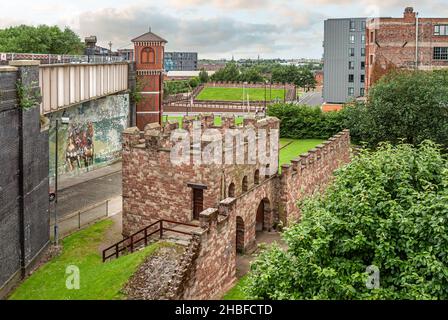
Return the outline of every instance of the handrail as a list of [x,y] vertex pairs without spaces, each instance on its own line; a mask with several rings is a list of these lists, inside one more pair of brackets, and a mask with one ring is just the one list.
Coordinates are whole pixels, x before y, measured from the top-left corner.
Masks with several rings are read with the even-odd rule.
[[[141,242],[144,241],[146,247],[148,244],[148,239],[152,236],[158,233],[160,240],[163,236],[164,231],[172,232],[184,235],[194,235],[190,232],[177,230],[164,226],[164,222],[168,224],[173,224],[177,225],[193,227],[197,228],[197,225],[169,220],[161,219],[130,235],[122,240],[103,250],[102,255],[102,261],[104,262],[108,259],[114,257],[118,258],[121,252],[126,251],[130,249],[131,253],[134,252],[135,246]],[[158,228],[156,230],[149,232],[150,228],[157,226],[158,224]],[[111,249],[115,250],[107,256],[107,251],[112,250]],[[137,238],[137,236],[143,234],[142,238]],[[128,244],[125,243],[130,241],[130,243]],[[120,247],[123,243],[125,245]]]

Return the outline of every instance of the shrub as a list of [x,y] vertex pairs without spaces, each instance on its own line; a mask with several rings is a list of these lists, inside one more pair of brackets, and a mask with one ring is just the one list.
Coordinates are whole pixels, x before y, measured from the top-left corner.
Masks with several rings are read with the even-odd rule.
[[401,71],[391,73],[380,79],[370,91],[368,101],[366,105],[359,103],[344,110],[344,125],[350,129],[353,140],[367,142],[369,146],[374,147],[380,142],[387,141],[396,144],[403,140],[408,143],[416,145],[428,139],[448,147],[448,71],[427,72],[423,71]]
[[188,80],[184,80],[180,81],[165,81],[164,84],[164,95],[172,95],[180,93],[185,93],[191,91],[191,88]]
[[[254,263],[245,289],[251,297],[265,299],[448,299],[448,239],[447,235],[448,207],[448,163],[434,143],[426,141],[417,147],[405,144],[394,146],[383,143],[376,152],[364,151],[350,164],[338,171],[334,182],[322,196],[317,196],[302,203],[302,218],[300,223],[294,225],[285,232],[284,237],[289,249],[284,251],[276,247],[263,252]],[[373,265],[379,268],[379,288],[369,289],[366,284],[370,277],[365,268]]]
[[335,112],[323,113],[320,108],[316,107],[302,106],[291,104],[276,104],[268,108],[268,115],[279,118],[281,122],[280,131],[280,137],[299,139],[314,138],[326,139],[336,134],[344,129],[343,114]]

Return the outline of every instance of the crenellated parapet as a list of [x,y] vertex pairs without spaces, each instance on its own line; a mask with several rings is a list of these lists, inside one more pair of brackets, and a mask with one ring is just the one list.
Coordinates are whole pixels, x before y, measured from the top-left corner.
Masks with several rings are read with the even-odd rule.
[[156,151],[165,151],[171,148],[178,141],[173,136],[174,132],[179,139],[184,134],[188,134],[190,138],[191,149],[193,149],[193,141],[192,137],[199,131],[201,142],[203,147],[216,139],[216,135],[221,134],[222,139],[228,130],[232,129],[234,135],[238,135],[240,132],[246,134],[248,130],[252,130],[257,137],[260,130],[265,130],[268,137],[273,129],[279,130],[280,123],[278,119],[273,117],[262,117],[248,116],[244,117],[242,125],[235,125],[235,116],[222,116],[220,125],[215,125],[215,118],[213,114],[202,114],[197,117],[191,116],[184,116],[181,121],[182,125],[180,126],[178,121],[170,120],[161,126],[157,123],[151,123],[145,126],[144,130],[142,131],[135,127],[126,129],[123,133],[123,146],[125,150],[132,148],[144,148]]
[[344,130],[320,145],[292,160],[290,164],[286,164],[282,165],[281,170],[280,182],[281,188],[279,196],[281,202],[280,206],[284,212],[280,214],[282,216],[285,224],[299,219],[300,213],[296,204],[298,200],[310,195],[317,191],[322,190],[331,180],[333,176],[333,172],[350,161],[351,151],[350,135],[349,130]]

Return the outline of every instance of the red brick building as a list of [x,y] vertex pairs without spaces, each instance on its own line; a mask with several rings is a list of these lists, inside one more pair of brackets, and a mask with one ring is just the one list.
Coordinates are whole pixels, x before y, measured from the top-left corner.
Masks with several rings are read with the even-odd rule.
[[413,8],[409,7],[405,9],[403,18],[380,18],[372,19],[367,22],[366,35],[366,90],[377,80],[390,69],[415,68],[422,70],[430,70],[448,67],[448,18],[420,18]]
[[146,124],[151,123],[161,123],[163,92],[164,56],[164,46],[168,42],[150,31],[132,40],[134,47],[137,75],[137,79],[138,87],[141,91],[142,99],[137,105],[136,114],[136,121],[138,129],[143,130]]

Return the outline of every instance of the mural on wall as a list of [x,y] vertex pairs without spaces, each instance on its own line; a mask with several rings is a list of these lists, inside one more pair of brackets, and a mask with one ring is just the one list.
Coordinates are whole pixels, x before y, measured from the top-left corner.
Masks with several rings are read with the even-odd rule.
[[[58,161],[58,173],[62,175],[77,175],[117,161],[121,159],[121,134],[123,130],[127,128],[129,121],[129,98],[128,94],[110,96],[81,104],[53,113],[49,115],[52,125],[50,129],[50,176],[54,176],[55,168],[55,156],[57,151]],[[56,132],[54,123],[56,119],[61,119],[61,117],[66,117],[70,119],[68,124],[59,124],[58,137],[58,151],[55,150],[55,146]]]

